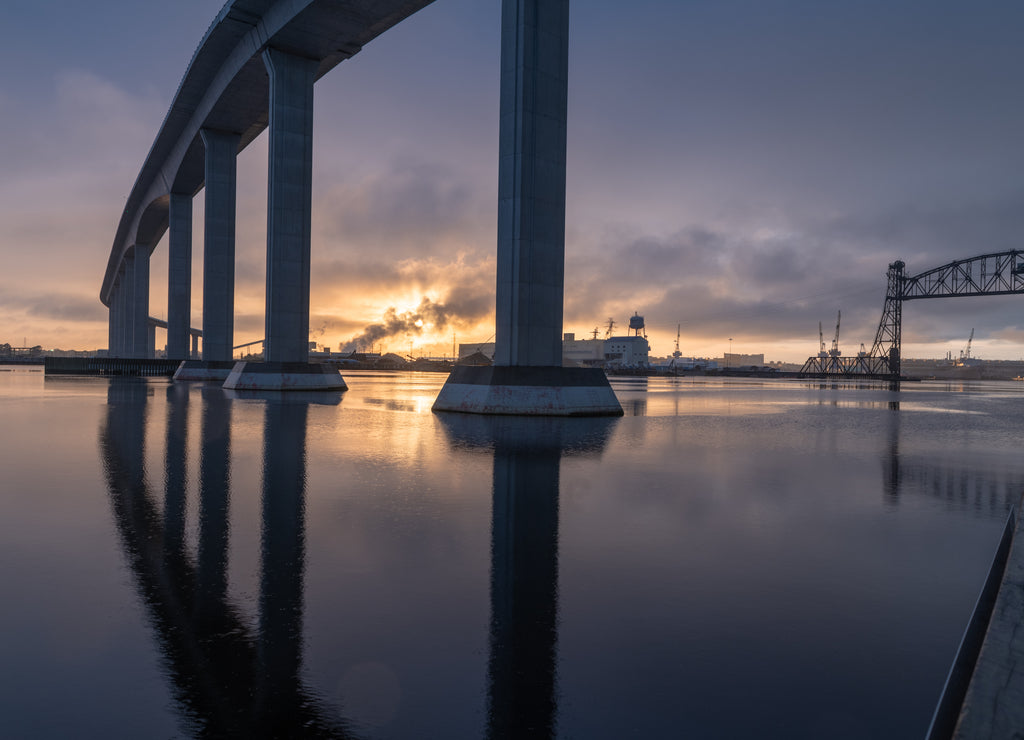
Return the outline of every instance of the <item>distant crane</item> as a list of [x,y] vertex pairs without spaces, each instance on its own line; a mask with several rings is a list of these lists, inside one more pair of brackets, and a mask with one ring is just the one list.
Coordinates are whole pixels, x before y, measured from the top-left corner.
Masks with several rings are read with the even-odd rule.
[[829,355],[826,351],[826,347],[825,342],[823,336],[823,329],[822,324],[819,320],[819,343],[820,347],[818,355],[819,358],[825,358]]
[[839,349],[838,344],[840,330],[841,310],[837,314],[837,322],[831,348],[828,353],[831,357],[836,358],[840,357],[841,353]]
[[677,359],[682,356],[679,347],[680,334],[681,328],[681,324],[677,324],[677,335],[675,339],[675,348],[673,354],[673,358]]
[[961,361],[967,360],[971,359],[971,346],[973,339],[974,332],[974,328],[972,328],[969,337],[965,350],[961,350],[960,357]]
[[615,322],[613,318],[609,318],[605,336],[606,339],[611,337],[616,322]]

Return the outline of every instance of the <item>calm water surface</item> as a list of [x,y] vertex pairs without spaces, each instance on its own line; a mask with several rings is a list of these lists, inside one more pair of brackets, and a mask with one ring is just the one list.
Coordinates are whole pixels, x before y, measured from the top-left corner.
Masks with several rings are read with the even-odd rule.
[[0,615],[3,736],[16,738],[215,737],[475,738],[484,737],[637,738],[902,738],[923,736],[1010,508],[1024,488],[1024,388],[1022,383],[905,383],[903,391],[782,381],[631,379],[613,383],[628,416],[614,420],[516,420],[430,413],[444,375],[350,373],[348,393],[309,396],[233,395],[214,385],[53,377],[22,367],[0,371],[0,574],[4,599]]

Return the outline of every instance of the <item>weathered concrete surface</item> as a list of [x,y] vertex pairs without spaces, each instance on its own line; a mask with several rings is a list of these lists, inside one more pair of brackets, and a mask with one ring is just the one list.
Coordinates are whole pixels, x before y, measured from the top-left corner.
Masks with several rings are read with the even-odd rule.
[[232,359],[234,304],[234,297],[237,154],[240,135],[203,128],[201,134],[205,147],[205,183],[203,294],[203,359],[210,361],[227,361]]
[[451,411],[464,413],[533,416],[622,416],[623,411],[603,371],[590,368],[500,367],[466,367],[455,367],[431,408],[435,411]]
[[1024,738],[1024,518],[1018,505],[1014,536],[1008,560],[985,638],[967,692],[953,737],[959,740],[1004,740],[1012,738]]
[[266,298],[264,358],[269,362],[308,362],[312,189],[313,86],[317,65],[315,61],[269,48],[263,56],[270,80]]
[[108,357],[115,357],[120,356],[121,352],[121,320],[122,316],[121,309],[120,293],[121,293],[120,281],[118,281],[113,290],[111,296],[111,301],[109,306],[108,347]]
[[337,368],[322,364],[299,362],[237,362],[222,387],[227,390],[250,391],[345,391],[348,387]]
[[504,0],[502,5],[495,362],[494,368],[455,368],[432,407],[434,411],[533,416],[619,416],[624,413],[602,370],[562,367],[562,319],[563,315],[569,0]]
[[128,265],[131,259],[126,259],[122,264],[119,273],[117,287],[117,337],[116,356],[125,358],[128,354],[128,336],[129,318],[128,311],[130,290],[128,282]]
[[168,271],[167,352],[168,358],[189,359],[189,335],[191,316],[192,228],[192,194],[171,193],[169,203]]
[[133,256],[129,268],[131,285],[131,301],[129,306],[131,327],[128,353],[128,357],[143,359],[152,357],[154,348],[150,341],[149,324],[149,305],[150,249],[144,245],[136,245],[133,251]]
[[501,50],[495,365],[561,367],[564,265],[569,0],[504,0],[502,5]]
[[225,381],[236,363],[234,360],[220,361],[190,360],[183,360],[173,375],[174,381]]
[[107,345],[108,351],[108,356],[112,357],[117,355],[117,344],[118,340],[117,329],[118,320],[117,311],[116,290],[114,294],[115,298],[111,302],[108,311],[108,341]]

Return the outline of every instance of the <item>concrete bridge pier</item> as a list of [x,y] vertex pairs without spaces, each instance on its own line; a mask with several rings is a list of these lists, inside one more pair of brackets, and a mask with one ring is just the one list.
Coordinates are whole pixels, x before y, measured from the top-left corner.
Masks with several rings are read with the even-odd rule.
[[548,416],[622,415],[622,410],[602,369],[563,368],[561,350],[563,298],[569,0],[503,0],[501,57],[496,315],[496,350],[494,367],[456,367],[432,406],[435,411]]
[[123,357],[126,353],[126,305],[125,301],[127,292],[125,266],[122,262],[115,284],[115,294],[112,304],[114,311],[114,330],[115,338],[114,343],[111,347],[111,354],[116,357]]
[[143,359],[151,358],[153,354],[153,346],[150,341],[149,322],[149,287],[151,250],[144,245],[135,244],[126,260],[126,275],[128,288],[127,307],[128,330],[127,347],[127,357]]
[[191,312],[192,225],[192,194],[171,192],[169,210],[168,262],[167,354],[169,359],[189,360],[189,336]]
[[264,363],[237,363],[226,381],[223,388],[253,390],[346,390],[347,386],[336,368],[308,362],[312,181],[313,86],[319,62],[274,49],[267,49],[262,56],[270,78],[266,305]]
[[124,280],[123,264],[115,280],[109,307],[108,332],[108,357],[122,357],[124,344],[123,339],[124,312],[123,308]]
[[132,308],[134,304],[134,249],[130,249],[122,263],[121,279],[119,288],[120,320],[119,332],[120,336],[118,357],[132,358]]
[[237,170],[237,155],[240,138],[239,134],[202,128],[200,134],[205,146],[205,192],[203,299],[203,343],[202,360],[185,360],[174,375],[174,380],[226,380],[233,366],[233,335]]
[[126,259],[122,268],[119,295],[119,357],[130,357],[130,303],[132,292],[129,280],[128,260]]
[[108,307],[108,333],[107,354],[110,358],[116,356],[118,336],[116,326],[118,318],[116,294],[116,285],[113,299]]

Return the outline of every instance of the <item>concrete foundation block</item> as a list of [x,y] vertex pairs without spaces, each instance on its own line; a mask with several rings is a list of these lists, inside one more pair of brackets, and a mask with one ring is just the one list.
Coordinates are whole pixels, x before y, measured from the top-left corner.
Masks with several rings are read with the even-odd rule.
[[174,381],[218,381],[223,382],[228,376],[236,363],[234,360],[220,361],[186,360],[181,362],[173,377]]
[[322,364],[298,362],[236,362],[222,388],[230,390],[267,391],[347,391],[347,385],[337,368]]
[[490,367],[458,367],[452,372],[434,403],[432,411],[529,416],[623,416],[623,411],[603,371],[599,369],[525,366],[494,366]]

